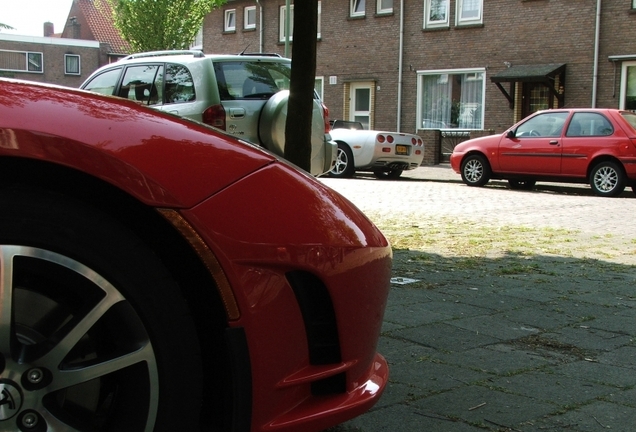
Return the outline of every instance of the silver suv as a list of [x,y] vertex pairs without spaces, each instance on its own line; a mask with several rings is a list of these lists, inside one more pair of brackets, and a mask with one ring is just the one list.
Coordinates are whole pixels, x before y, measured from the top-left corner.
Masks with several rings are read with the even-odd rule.
[[[107,95],[113,95],[133,100],[156,109],[172,113],[208,124],[238,137],[261,145],[279,156],[284,156],[286,119],[291,68],[291,60],[275,55],[253,54],[229,55],[206,55],[199,51],[158,51],[131,55],[117,62],[99,68],[82,84],[80,88]],[[335,162],[337,146],[330,138],[329,129],[328,111],[316,95],[313,112],[312,137],[311,174],[319,175],[329,172]]]

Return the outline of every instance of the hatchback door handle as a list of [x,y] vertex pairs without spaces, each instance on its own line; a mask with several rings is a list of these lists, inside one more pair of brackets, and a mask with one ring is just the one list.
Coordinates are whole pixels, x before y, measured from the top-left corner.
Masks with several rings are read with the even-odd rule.
[[230,114],[230,118],[234,119],[241,118],[245,117],[245,113],[246,115],[245,109],[241,108],[231,108],[229,114]]
[[552,145],[557,145],[560,143],[556,140],[552,140],[554,141],[550,141],[549,144]]

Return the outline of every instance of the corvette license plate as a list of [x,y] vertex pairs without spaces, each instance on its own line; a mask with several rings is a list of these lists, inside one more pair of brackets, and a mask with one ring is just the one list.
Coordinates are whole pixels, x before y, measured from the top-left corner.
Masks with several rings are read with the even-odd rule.
[[404,145],[396,145],[395,150],[396,154],[399,155],[408,155],[409,153],[409,151],[408,146]]

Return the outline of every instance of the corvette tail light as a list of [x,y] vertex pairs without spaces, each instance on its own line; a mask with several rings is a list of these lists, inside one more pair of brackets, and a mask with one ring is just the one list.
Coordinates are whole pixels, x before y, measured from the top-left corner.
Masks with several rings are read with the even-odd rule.
[[376,138],[379,143],[384,143],[386,139],[384,135],[377,135],[377,138]]
[[391,153],[391,148],[387,147],[383,147],[382,150],[382,152],[387,153]]
[[222,130],[226,130],[226,115],[224,107],[220,104],[216,105],[213,105],[209,107],[203,112],[202,117],[202,122]]
[[389,143],[393,143],[394,141],[394,137],[392,135],[388,135],[387,138],[387,142]]
[[422,146],[423,143],[421,139],[420,138],[412,137],[411,142],[413,146]]

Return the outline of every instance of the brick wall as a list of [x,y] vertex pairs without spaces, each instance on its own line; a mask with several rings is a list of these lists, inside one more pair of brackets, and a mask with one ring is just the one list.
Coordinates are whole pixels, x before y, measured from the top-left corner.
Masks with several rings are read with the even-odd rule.
[[[399,122],[403,132],[416,132],[417,95],[418,71],[475,68],[482,68],[486,70],[485,127],[499,133],[513,124],[517,119],[506,98],[491,81],[490,77],[504,70],[506,61],[513,65],[566,63],[564,103],[566,107],[591,107],[594,61],[593,43],[595,34],[596,2],[589,0],[485,0],[483,25],[460,28],[454,25],[456,0],[450,0],[450,27],[442,30],[423,30],[423,1],[405,1],[401,114],[398,120],[398,64],[400,25],[400,1],[394,0],[394,13],[386,15],[376,15],[376,1],[367,1],[365,18],[349,18],[349,0],[321,0],[321,37],[317,44],[317,75],[325,77],[324,98],[333,119],[346,117],[347,83],[358,81],[372,81],[376,83],[374,112],[375,128],[395,130]],[[630,0],[604,0],[603,4],[599,66],[597,106],[618,107],[617,91],[621,73],[615,76],[614,65],[606,58],[611,55],[636,54],[636,14],[630,10]],[[255,31],[242,31],[243,7],[255,4],[250,0],[235,0],[212,12],[205,20],[204,47],[205,52],[239,52],[249,45],[249,51],[259,51],[260,22]],[[279,7],[286,3],[282,0],[260,0],[263,10],[263,51],[284,53],[284,45],[278,42]],[[223,9],[236,8],[237,30],[231,34],[222,34]],[[331,76],[335,77],[337,84],[328,84]]]

